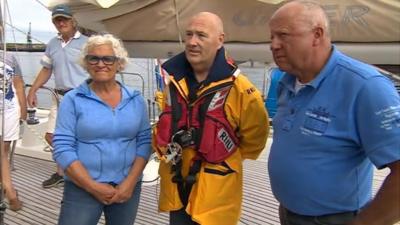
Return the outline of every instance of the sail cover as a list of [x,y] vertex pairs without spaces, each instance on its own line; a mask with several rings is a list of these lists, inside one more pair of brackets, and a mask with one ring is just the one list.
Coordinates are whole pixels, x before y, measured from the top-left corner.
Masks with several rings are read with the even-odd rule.
[[[232,50],[236,57],[242,60],[250,59],[262,61],[270,61],[271,57],[268,49],[270,40],[268,22],[273,12],[282,5],[282,1],[272,0],[140,0],[125,0],[113,1],[114,5],[108,8],[102,8],[97,0],[53,0],[48,3],[49,8],[61,3],[70,5],[80,26],[99,32],[104,31],[112,33],[123,40],[133,56],[160,57],[168,57],[182,50],[182,45],[178,45],[184,35],[184,28],[189,18],[198,12],[209,11],[217,14],[223,19],[228,52]],[[319,0],[330,20],[330,32],[333,40],[338,46],[354,56],[365,58],[365,51],[376,51],[376,58],[364,60],[377,64],[400,64],[400,1],[396,0],[348,0],[344,1],[328,0]],[[144,50],[150,53],[139,52]]]

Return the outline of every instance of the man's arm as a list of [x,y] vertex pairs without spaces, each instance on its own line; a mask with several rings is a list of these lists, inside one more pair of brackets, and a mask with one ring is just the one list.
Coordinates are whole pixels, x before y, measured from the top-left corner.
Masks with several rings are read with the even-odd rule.
[[372,225],[386,225],[393,224],[400,221],[400,160],[399,160],[389,164],[388,165],[391,171],[389,175],[387,176],[380,189],[373,200],[369,204],[366,208],[362,210],[360,214],[348,225],[363,225],[367,224]]
[[260,93],[251,82],[250,82],[243,76],[239,76],[235,81],[237,85],[233,87],[239,89],[240,96],[235,96],[234,91],[230,92],[229,97],[237,100],[234,101],[242,103],[236,105],[237,109],[236,108],[239,123],[238,124],[239,129],[240,147],[243,159],[256,159],[264,149],[268,137],[269,129],[269,125],[268,116]]
[[49,80],[52,73],[52,69],[44,67],[42,67],[42,68],[38,74],[33,84],[28,93],[27,100],[29,106],[32,107],[36,107],[37,105],[37,98],[36,94],[37,90]]
[[[399,96],[391,81],[382,76],[374,76],[364,83],[363,87],[357,95],[357,105],[355,105],[357,128],[363,149],[373,164],[379,168],[387,166],[390,170],[390,174],[385,179],[380,189],[376,195],[353,221],[352,225],[366,224],[371,225],[381,225],[392,224],[400,219],[400,143],[400,129],[399,125],[400,117],[399,113],[400,101]],[[378,92],[375,90],[386,90],[383,92]]]
[[17,95],[20,107],[21,114],[19,119],[26,120],[27,114],[26,99],[25,95],[24,82],[22,78],[22,76],[18,75],[16,76],[14,76],[13,81],[14,86],[16,90],[16,95]]

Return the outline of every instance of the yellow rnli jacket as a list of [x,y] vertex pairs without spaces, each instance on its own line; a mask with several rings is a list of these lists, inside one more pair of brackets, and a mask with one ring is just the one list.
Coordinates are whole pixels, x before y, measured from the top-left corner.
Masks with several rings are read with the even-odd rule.
[[[198,95],[224,82],[229,82],[233,81],[233,85],[227,97],[224,109],[227,118],[233,129],[237,131],[239,142],[237,150],[224,161],[234,172],[223,176],[213,173],[207,173],[206,168],[226,172],[227,168],[219,164],[214,164],[203,161],[195,182],[190,193],[186,211],[191,216],[192,220],[202,225],[234,225],[238,223],[241,211],[243,180],[243,174],[242,163],[244,159],[256,159],[264,148],[269,132],[268,116],[260,93],[248,79],[237,69],[225,59],[223,47],[218,53],[214,64],[218,63],[222,65],[222,69],[214,65],[212,70],[208,75],[212,77],[207,84],[197,90]],[[161,160],[159,170],[161,180],[160,183],[159,210],[163,212],[178,210],[184,207],[179,196],[177,184],[172,182],[173,173],[171,171],[171,164]],[[178,92],[188,99],[189,92],[187,79],[182,79],[188,75],[180,71],[189,71],[184,67],[188,65],[183,54],[171,58],[172,64],[167,62],[166,70],[170,75],[170,81],[168,85],[177,85]],[[191,148],[185,148],[182,155],[182,174],[185,178],[189,172],[189,168],[196,151]],[[162,97],[162,108],[170,103],[168,87],[166,87]],[[153,138],[153,146],[160,156],[164,153],[165,149],[157,145],[156,138]],[[169,127],[162,128],[158,125],[158,129],[169,129]],[[157,127],[152,134],[157,135]]]

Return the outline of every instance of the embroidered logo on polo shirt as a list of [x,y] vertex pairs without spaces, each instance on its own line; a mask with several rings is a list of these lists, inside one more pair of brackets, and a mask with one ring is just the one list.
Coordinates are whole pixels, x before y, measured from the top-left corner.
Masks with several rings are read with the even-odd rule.
[[400,126],[400,105],[396,105],[398,106],[390,106],[384,109],[380,110],[374,113],[379,117],[380,117],[381,123],[380,127],[385,130],[390,130],[394,128],[399,128]]
[[300,128],[303,134],[308,135],[313,135],[320,136],[324,134],[327,129],[332,117],[325,107],[319,107],[307,110],[305,114],[305,120],[303,126]]

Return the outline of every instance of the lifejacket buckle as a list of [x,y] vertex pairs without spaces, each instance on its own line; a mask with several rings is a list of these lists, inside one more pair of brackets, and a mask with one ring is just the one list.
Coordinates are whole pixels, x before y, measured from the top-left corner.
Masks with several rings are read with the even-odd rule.
[[182,148],[178,143],[174,142],[167,144],[167,151],[165,155],[165,162],[167,163],[171,162],[172,165],[176,165],[181,159],[182,155]]
[[174,134],[173,135],[171,139],[172,141],[170,142],[174,143],[174,142],[179,144],[183,148],[194,145],[194,130],[195,129],[191,128],[187,130],[180,130],[178,131]]

